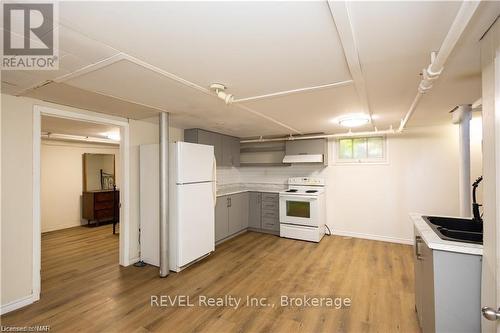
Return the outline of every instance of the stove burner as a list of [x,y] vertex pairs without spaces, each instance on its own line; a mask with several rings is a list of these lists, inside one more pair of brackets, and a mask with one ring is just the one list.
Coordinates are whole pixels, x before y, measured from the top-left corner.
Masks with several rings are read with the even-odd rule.
[[297,189],[290,189],[285,192],[291,193],[294,193],[298,191]]
[[306,193],[316,193],[319,191],[315,190],[307,190]]

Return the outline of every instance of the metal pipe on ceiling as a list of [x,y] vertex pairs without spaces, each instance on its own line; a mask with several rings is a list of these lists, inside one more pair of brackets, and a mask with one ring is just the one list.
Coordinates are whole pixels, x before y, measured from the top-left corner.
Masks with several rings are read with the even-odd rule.
[[479,5],[478,1],[471,2],[464,0],[440,48],[438,53],[431,53],[431,62],[428,67],[422,71],[422,78],[419,84],[417,94],[405,116],[401,121],[399,128],[395,132],[392,128],[386,131],[352,132],[337,134],[328,134],[316,136],[287,137],[279,138],[264,139],[242,140],[241,143],[295,140],[318,138],[335,138],[359,136],[384,135],[390,135],[399,134],[403,132],[408,122],[414,113],[423,95],[432,88],[433,84],[439,77],[449,56],[455,47]]
[[444,65],[455,46],[465,30],[472,17],[479,5],[479,1],[463,1],[461,6],[438,52],[438,53],[431,53],[431,62],[427,68],[423,69],[422,74],[422,78],[419,84],[417,94],[405,116],[401,122],[397,132],[402,132],[406,126],[411,117],[414,113],[423,94],[424,94],[432,88],[434,82],[438,79],[444,68]]
[[242,140],[241,139],[240,143],[251,143],[268,142],[287,141],[300,140],[330,138],[344,138],[355,137],[378,136],[383,136],[399,134],[399,133],[391,128],[391,129],[379,131],[349,132],[345,133],[329,134],[311,135],[295,136],[291,136],[275,138],[263,138]]
[[460,215],[467,218],[472,216],[471,209],[472,206],[471,201],[470,185],[471,181],[471,160],[470,137],[470,121],[472,118],[472,106],[468,104],[458,106],[456,110],[453,113],[453,123],[459,125],[459,149],[460,153],[459,174],[459,188],[460,210]]

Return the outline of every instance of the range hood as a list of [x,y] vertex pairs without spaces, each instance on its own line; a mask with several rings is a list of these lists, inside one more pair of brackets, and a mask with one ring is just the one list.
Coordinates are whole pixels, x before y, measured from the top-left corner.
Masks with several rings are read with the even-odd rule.
[[283,163],[323,163],[324,161],[324,155],[322,154],[301,154],[299,155],[285,155],[284,160],[283,158]]

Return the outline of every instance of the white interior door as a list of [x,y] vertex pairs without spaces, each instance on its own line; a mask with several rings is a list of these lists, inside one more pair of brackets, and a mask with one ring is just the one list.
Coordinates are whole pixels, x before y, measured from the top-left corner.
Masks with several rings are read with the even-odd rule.
[[178,221],[177,229],[178,257],[178,265],[183,266],[213,251],[215,247],[215,224],[214,199],[211,182],[201,183],[181,185],[177,185],[177,189],[178,199],[177,203]]
[[[483,187],[484,221],[484,247],[482,267],[482,290],[481,305],[497,311],[500,307],[500,183],[500,22],[497,21],[481,41],[482,86],[483,146],[483,167],[484,183]],[[491,321],[483,317],[482,324],[482,332],[500,332],[500,321]]]

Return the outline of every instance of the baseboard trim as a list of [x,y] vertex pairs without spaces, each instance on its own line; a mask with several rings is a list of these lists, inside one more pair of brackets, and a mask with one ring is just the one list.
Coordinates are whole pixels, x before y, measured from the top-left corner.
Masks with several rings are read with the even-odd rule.
[[142,259],[138,257],[130,259],[129,259],[128,263],[128,267],[130,265],[132,265],[140,261]]
[[408,245],[412,245],[414,244],[414,240],[412,239],[408,239],[391,237],[376,235],[360,233],[345,231],[340,231],[333,229],[332,231],[333,235],[349,237],[364,239],[380,241],[395,243]]
[[80,223],[72,223],[70,224],[63,224],[51,226],[47,228],[44,228],[42,227],[41,233],[44,233],[54,231],[71,228],[81,226],[83,225]]
[[215,242],[215,246],[216,246],[225,242],[242,234],[247,232],[247,231],[246,227],[245,229],[239,231],[231,235],[227,236],[227,237]]
[[37,300],[36,299],[33,294],[32,294],[19,299],[0,306],[0,315],[3,315],[7,313],[18,309],[29,305],[35,302]]

